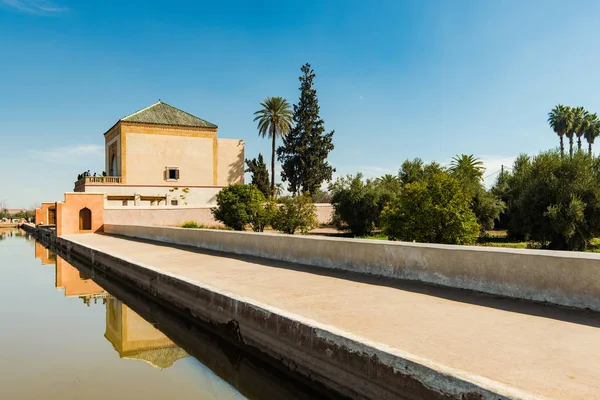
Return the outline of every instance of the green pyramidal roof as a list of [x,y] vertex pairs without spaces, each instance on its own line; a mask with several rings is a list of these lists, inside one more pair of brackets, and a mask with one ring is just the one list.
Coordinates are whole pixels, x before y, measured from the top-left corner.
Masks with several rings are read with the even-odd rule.
[[160,101],[156,103],[121,119],[121,121],[153,124],[170,125],[194,127],[207,128],[217,128],[217,125],[211,123],[183,111]]

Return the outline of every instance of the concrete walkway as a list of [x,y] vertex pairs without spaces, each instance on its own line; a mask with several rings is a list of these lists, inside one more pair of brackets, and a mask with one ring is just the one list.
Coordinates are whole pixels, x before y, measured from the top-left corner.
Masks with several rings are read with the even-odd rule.
[[568,310],[446,289],[394,282],[298,266],[250,257],[230,256],[192,248],[177,247],[104,235],[74,235],[66,239],[139,263],[257,301],[350,333],[354,336],[398,349],[429,365],[442,365],[467,380],[485,382],[491,387],[506,388],[520,398],[584,399],[600,399],[600,315],[592,313]]

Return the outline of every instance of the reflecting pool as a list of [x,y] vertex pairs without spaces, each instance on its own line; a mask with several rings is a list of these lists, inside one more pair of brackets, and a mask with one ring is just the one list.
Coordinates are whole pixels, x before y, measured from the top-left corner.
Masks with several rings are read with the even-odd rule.
[[276,370],[245,356],[210,333],[198,328],[183,318],[134,294],[107,277],[98,275],[88,266],[65,260],[37,242],[23,231],[12,229],[0,229],[0,354],[0,399],[254,399],[298,399],[335,398],[292,380]]

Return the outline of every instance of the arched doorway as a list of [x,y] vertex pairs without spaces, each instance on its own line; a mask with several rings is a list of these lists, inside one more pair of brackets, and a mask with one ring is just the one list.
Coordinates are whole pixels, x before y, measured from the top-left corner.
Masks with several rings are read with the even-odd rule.
[[111,158],[109,176],[116,176],[118,175],[117,170],[117,158],[115,154],[113,154]]
[[80,210],[79,215],[79,230],[91,230],[92,228],[92,215],[91,210],[87,208],[84,208]]
[[52,208],[48,209],[48,224],[51,225],[55,225],[56,223],[56,210],[55,208]]

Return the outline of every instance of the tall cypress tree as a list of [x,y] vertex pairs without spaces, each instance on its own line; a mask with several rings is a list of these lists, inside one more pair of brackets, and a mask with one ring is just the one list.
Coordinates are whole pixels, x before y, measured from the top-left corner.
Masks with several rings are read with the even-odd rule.
[[300,82],[300,93],[299,103],[294,105],[294,114],[293,118],[295,125],[287,136],[283,137],[283,145],[277,149],[278,160],[282,163],[282,180],[288,182],[288,190],[294,194],[302,192],[316,193],[323,182],[331,180],[332,174],[335,170],[326,160],[328,155],[334,148],[332,141],[334,131],[325,134],[324,122],[319,115],[320,108],[318,102],[316,91],[313,86],[315,74],[309,63],[301,67],[302,74],[299,78]]
[[261,153],[258,154],[258,159],[251,159],[253,160],[246,159],[245,162],[248,168],[244,171],[251,173],[251,184],[257,187],[266,197],[270,197],[271,189],[270,191],[269,173],[266,166]]

